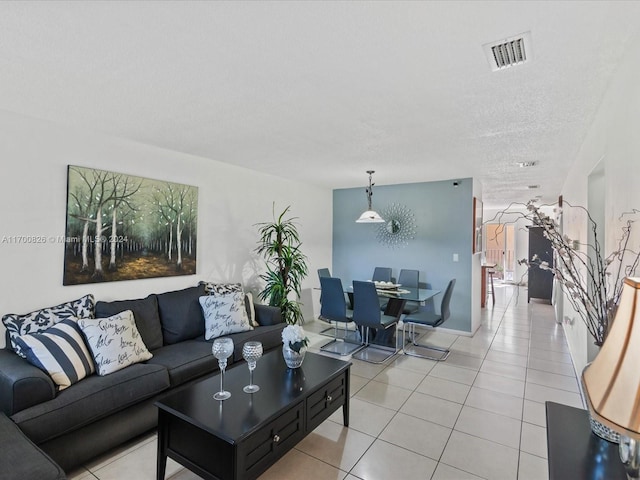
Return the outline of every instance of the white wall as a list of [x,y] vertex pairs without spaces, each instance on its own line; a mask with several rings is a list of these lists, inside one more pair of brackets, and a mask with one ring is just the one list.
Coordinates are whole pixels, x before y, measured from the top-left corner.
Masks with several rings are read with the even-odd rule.
[[[257,237],[256,223],[271,220],[274,200],[278,211],[291,204],[291,215],[298,217],[304,252],[308,257],[310,275],[304,284],[303,300],[308,299],[304,309],[306,319],[313,315],[311,288],[316,284],[316,269],[331,264],[332,218],[332,191],[298,183],[219,162],[94,133],[65,127],[5,112],[0,112],[0,269],[0,313],[23,313],[77,298],[91,292],[99,300],[135,298],[194,285],[200,280],[223,281],[241,281],[254,293],[260,289],[258,276],[265,264],[254,253]],[[197,275],[71,286],[62,286],[64,247],[54,242],[32,245],[2,242],[3,237],[23,235],[55,237],[65,235],[66,177],[68,164],[90,167],[191,185],[199,186]],[[4,329],[0,325],[0,346],[4,345]]]
[[[620,215],[635,208],[640,210],[640,198],[638,194],[640,183],[640,137],[638,130],[640,122],[640,56],[639,34],[631,40],[618,68],[615,73],[594,119],[589,132],[581,146],[574,164],[563,186],[563,197],[573,204],[588,205],[588,176],[602,159],[604,164],[605,184],[605,252],[610,253],[615,247],[616,240],[620,235]],[[588,361],[587,345],[593,341],[575,312],[571,312],[569,304],[564,301],[564,316],[573,320],[573,324],[565,323],[565,329],[576,368],[579,373]],[[587,239],[587,225],[582,217],[565,216],[565,232],[573,238]],[[640,223],[636,223],[633,228],[631,248],[638,251],[640,247]]]

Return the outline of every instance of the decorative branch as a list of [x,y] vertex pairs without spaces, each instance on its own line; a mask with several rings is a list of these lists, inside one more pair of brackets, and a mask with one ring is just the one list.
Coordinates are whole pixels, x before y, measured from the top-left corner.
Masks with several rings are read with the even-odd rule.
[[[593,242],[584,244],[586,251],[574,249],[574,240],[561,233],[558,221],[542,211],[542,207],[551,207],[552,205],[537,206],[532,200],[526,204],[512,203],[504,210],[497,213],[488,223],[513,223],[522,218],[543,229],[543,236],[550,241],[554,252],[554,266],[536,256],[530,259],[521,259],[518,263],[551,271],[556,279],[562,286],[567,298],[586,326],[596,345],[602,345],[610,328],[621,295],[624,277],[635,275],[640,259],[640,253],[631,249],[629,245],[633,220],[627,220],[617,244],[617,249],[605,258],[597,234],[597,225],[585,207],[572,205],[564,199],[564,205],[580,210],[586,214],[588,226],[593,236]],[[505,216],[516,214],[516,220],[505,222],[501,221]],[[620,218],[640,212],[634,208],[633,211],[623,213]],[[517,206],[522,210],[512,211]],[[557,209],[558,214],[563,210]]]

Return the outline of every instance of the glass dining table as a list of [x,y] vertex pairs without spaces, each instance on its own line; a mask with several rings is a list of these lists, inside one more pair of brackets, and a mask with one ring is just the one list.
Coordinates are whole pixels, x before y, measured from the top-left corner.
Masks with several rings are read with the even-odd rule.
[[[440,290],[402,287],[401,285],[394,288],[376,288],[379,297],[383,299],[388,299],[387,308],[384,313],[386,315],[397,316],[404,308],[407,301],[418,302],[421,306],[440,293]],[[353,287],[350,285],[345,288],[345,293],[348,294],[352,304]]]

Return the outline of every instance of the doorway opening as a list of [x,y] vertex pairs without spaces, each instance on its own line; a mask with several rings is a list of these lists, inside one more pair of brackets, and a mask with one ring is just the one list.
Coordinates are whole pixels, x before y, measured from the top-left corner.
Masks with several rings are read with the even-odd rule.
[[486,264],[495,264],[496,277],[507,282],[513,282],[515,274],[515,228],[513,224],[490,223],[485,225],[486,237]]

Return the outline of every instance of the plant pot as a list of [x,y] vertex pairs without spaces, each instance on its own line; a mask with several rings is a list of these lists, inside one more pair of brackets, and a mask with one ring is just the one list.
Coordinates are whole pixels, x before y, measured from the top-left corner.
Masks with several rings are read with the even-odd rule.
[[304,347],[300,349],[300,353],[293,350],[287,345],[283,343],[283,356],[287,367],[292,369],[299,368],[302,364],[305,356],[306,350]]

